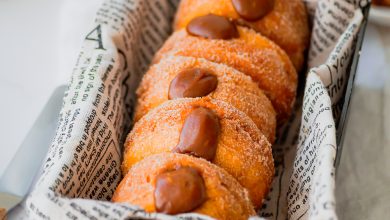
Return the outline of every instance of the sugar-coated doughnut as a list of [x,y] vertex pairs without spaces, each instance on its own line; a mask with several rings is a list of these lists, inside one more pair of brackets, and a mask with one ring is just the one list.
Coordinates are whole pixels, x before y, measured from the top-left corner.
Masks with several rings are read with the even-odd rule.
[[390,0],[372,0],[373,4],[377,5],[386,6],[390,6]]
[[277,114],[278,123],[281,123],[288,118],[292,110],[295,99],[297,84],[297,75],[296,71],[288,57],[283,50],[271,41],[252,30],[244,27],[237,27],[240,37],[227,40],[217,39],[210,39],[191,35],[185,30],[176,31],[168,40],[156,55],[154,61],[156,63],[163,58],[172,55],[186,56],[206,59],[210,61],[227,65],[234,68],[251,77],[263,91],[270,100],[274,107]]
[[224,169],[234,177],[249,191],[249,195],[255,207],[259,207],[268,191],[274,175],[274,167],[271,146],[265,137],[250,118],[240,111],[225,102],[204,97],[205,98],[191,98],[171,100],[152,110],[135,124],[125,143],[125,151],[123,156],[122,173],[126,174],[134,164],[151,155],[164,152],[178,152],[204,158],[214,163]]
[[117,188],[112,199],[113,202],[126,203],[139,206],[143,208],[148,212],[161,212],[171,214],[175,214],[187,212],[193,212],[208,215],[217,219],[246,219],[256,214],[250,201],[246,190],[230,175],[227,172],[203,159],[190,156],[184,154],[170,153],[163,153],[150,156],[133,166],[126,175]]
[[213,0],[182,0],[180,4],[176,15],[174,27],[178,30],[185,27],[195,18],[210,14],[214,14],[227,17],[233,19],[237,23],[248,26],[261,33],[276,43],[287,52],[297,70],[301,71],[304,61],[306,49],[309,43],[309,31],[307,13],[304,4],[302,0]]
[[[231,104],[249,116],[255,123],[260,130],[272,144],[275,138],[276,121],[275,112],[271,103],[255,83],[249,77],[234,69],[225,65],[211,62],[201,58],[170,56],[151,67],[144,76],[142,81],[137,91],[138,96],[135,114],[135,121],[137,121],[144,115],[153,108],[158,106],[167,100],[176,98],[205,96],[227,102]],[[189,79],[179,78],[180,74],[192,77]],[[210,74],[206,75],[200,76],[200,74]],[[216,78],[210,78],[211,75]],[[171,94],[180,92],[180,94]]]
[[[298,81],[297,72],[302,72],[306,50],[309,42],[309,30],[306,10],[302,0],[181,0],[175,19],[174,32],[155,55],[151,66],[144,76],[136,92],[137,96],[134,118],[135,123],[124,144],[123,162],[121,166],[123,178],[113,196],[112,201],[140,206],[148,212],[157,212],[173,215],[192,212],[208,215],[217,219],[246,219],[256,214],[254,210],[260,208],[271,186],[275,170],[271,146],[275,139],[276,127],[287,121],[293,109]],[[387,0],[375,2],[384,4]]]

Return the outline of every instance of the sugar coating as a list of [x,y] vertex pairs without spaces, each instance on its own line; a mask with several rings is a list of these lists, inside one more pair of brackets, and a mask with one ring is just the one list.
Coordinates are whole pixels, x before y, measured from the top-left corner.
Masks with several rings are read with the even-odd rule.
[[[259,32],[273,41],[286,51],[298,71],[301,70],[304,62],[305,52],[308,46],[310,34],[308,24],[307,13],[302,0],[275,0],[275,5],[273,10],[264,17],[254,22],[244,22],[250,27]],[[182,0],[179,6],[176,16],[174,26],[176,30],[186,27],[189,22],[194,18],[212,13],[217,15],[224,16],[234,19],[239,19],[240,17],[235,10],[230,0]]]
[[125,145],[124,159],[122,165],[122,173],[126,174],[133,165],[145,158],[151,155],[165,152],[169,152],[178,144],[181,130],[187,115],[191,112],[193,108],[201,106],[213,110],[220,120],[220,131],[215,159],[212,162],[225,170],[238,180],[237,181],[249,191],[249,195],[255,207],[259,207],[268,191],[274,175],[274,166],[271,145],[249,117],[231,105],[222,101],[206,97],[202,98],[194,98],[180,99],[168,101],[158,107],[153,109],[135,124],[133,129],[127,138]]
[[251,77],[263,91],[270,100],[276,110],[278,123],[287,120],[292,110],[295,100],[297,84],[297,74],[295,69],[285,52],[271,41],[252,30],[244,27],[237,27],[241,37],[229,40],[207,39],[200,37],[191,36],[184,30],[177,31],[170,37],[156,55],[154,61],[156,63],[164,57],[175,55],[203,58],[213,62],[225,64],[238,70]]
[[246,219],[256,214],[248,196],[248,192],[230,175],[226,171],[203,159],[193,157],[182,154],[170,153],[163,153],[161,154],[156,154],[145,159],[133,166],[121,182],[117,188],[112,199],[115,202],[122,202],[140,206],[149,212],[155,212],[154,199],[155,184],[157,175],[167,170],[171,170],[181,166],[185,166],[192,167],[198,170],[205,182],[207,197],[208,199],[199,207],[192,211],[203,214],[219,219]]
[[[242,21],[235,11],[230,0],[182,0],[176,17],[175,26],[178,31],[174,33],[156,55],[153,65],[145,76],[137,92],[139,98],[135,116],[138,121],[126,140],[122,172],[127,174],[115,192],[113,200],[119,202],[126,202],[138,205],[151,212],[155,211],[153,196],[156,175],[178,165],[194,166],[200,170],[205,181],[209,200],[194,211],[220,219],[246,219],[255,212],[249,201],[248,195],[255,207],[259,207],[268,191],[274,174],[274,167],[271,146],[267,139],[273,142],[275,127],[275,113],[270,103],[271,102],[276,112],[279,124],[288,118],[294,104],[297,84],[297,74],[295,68],[300,71],[304,61],[304,55],[309,39],[309,33],[305,8],[301,0],[275,0],[274,10],[260,20],[253,22]],[[216,155],[212,162],[216,166],[204,160],[190,156],[164,152],[170,152],[178,143],[184,121],[193,108],[199,105],[213,110],[219,117],[221,126]],[[171,100],[167,102],[169,84],[178,72],[189,67],[207,68],[215,72],[218,79],[218,85],[214,92],[203,98]],[[184,28],[192,18],[212,13],[234,19],[240,24],[252,28],[238,27],[240,38],[228,40],[212,40],[188,35]],[[249,190],[249,196],[242,186]]]
[[218,81],[217,88],[207,96],[208,97],[228,102],[249,116],[255,123],[260,130],[266,137],[270,143],[274,143],[275,137],[276,121],[275,112],[270,101],[259,88],[251,79],[251,78],[236,70],[223,64],[214,63],[201,58],[173,56],[168,56],[157,64],[153,65],[144,76],[142,81],[137,91],[138,100],[135,115],[135,121],[137,121],[144,115],[153,108],[158,106],[168,100],[168,96],[169,86],[171,82],[177,74],[184,70],[195,68],[200,68],[205,69],[217,77]]

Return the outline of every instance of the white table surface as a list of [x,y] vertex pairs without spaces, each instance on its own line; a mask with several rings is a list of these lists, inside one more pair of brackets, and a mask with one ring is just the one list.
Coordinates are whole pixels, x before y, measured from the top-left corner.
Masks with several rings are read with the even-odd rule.
[[[70,22],[63,22],[64,17],[73,17],[64,15],[61,8],[66,7],[70,4],[77,4],[77,0],[0,0],[0,119],[0,178],[47,101],[55,89],[66,82],[82,39],[83,27],[87,26],[87,21],[78,21],[79,31],[72,31],[73,35],[67,35],[66,30],[77,27],[65,26]],[[347,129],[343,155],[341,159],[337,182],[337,197],[340,219],[380,219],[384,216],[390,216],[390,189],[387,195],[384,191],[390,182],[388,157],[390,159],[389,145],[390,132],[386,125],[390,125],[389,117],[385,117],[384,109],[390,110],[389,106],[390,88],[387,78],[390,74],[389,68],[380,67],[376,68],[375,63],[390,63],[390,29],[370,25],[368,31],[374,35],[367,35],[371,42],[382,48],[381,52],[366,57],[363,49],[361,66],[358,73],[357,85],[352,101],[352,109],[349,123]],[[84,14],[86,18],[91,17],[93,9],[80,8],[79,11],[73,11],[76,15]],[[373,205],[378,208],[372,213]],[[365,160],[370,160],[370,164],[365,164]],[[69,70],[63,67],[69,65]],[[375,159],[380,162],[374,164]]]
[[0,177],[7,166],[45,104],[53,91],[59,85],[57,72],[58,70],[58,50],[59,38],[58,33],[59,13],[62,1],[44,0],[0,0],[0,64],[1,68],[0,73],[0,98],[1,102],[0,113]]
[[0,98],[1,102],[0,107],[0,149],[0,177],[28,133],[46,103],[56,88],[67,83],[78,54],[84,36],[88,26],[92,21],[100,0],[83,0],[82,4],[77,0],[0,0]]
[[390,27],[375,26],[369,23],[366,34],[366,38],[363,47],[360,64],[350,107],[351,109],[348,121],[343,151],[336,181],[336,197],[339,219],[390,219]]

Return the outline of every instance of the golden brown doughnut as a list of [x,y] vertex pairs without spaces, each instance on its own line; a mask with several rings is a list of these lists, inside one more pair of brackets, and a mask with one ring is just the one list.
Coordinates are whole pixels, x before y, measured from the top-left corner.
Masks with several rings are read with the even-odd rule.
[[[300,71],[304,63],[305,51],[309,43],[309,30],[306,10],[302,0],[254,0],[250,1],[228,0],[182,0],[179,6],[176,16],[174,25],[177,30],[185,27],[190,23],[192,19],[209,14],[214,14],[227,17],[236,20],[236,22],[250,27],[272,40],[287,52],[297,70]],[[253,5],[248,5],[247,10],[243,14],[244,10],[240,10],[241,6],[240,2],[244,2],[257,3],[257,7]],[[255,15],[254,17],[250,15]]]
[[164,57],[174,55],[204,58],[213,62],[225,64],[238,70],[251,77],[260,87],[270,100],[274,107],[277,114],[278,124],[284,121],[290,116],[295,99],[297,84],[297,75],[296,71],[288,57],[276,44],[252,30],[244,27],[238,27],[239,37],[228,40],[212,39],[208,39],[189,35],[186,30],[181,30],[176,32],[168,39],[164,45],[156,55],[154,61],[155,63]]
[[[163,212],[171,214],[177,214],[184,210],[184,212],[193,212],[208,215],[214,218],[221,219],[247,219],[251,216],[256,215],[254,209],[249,199],[247,191],[231,176],[227,172],[203,159],[182,154],[172,153],[163,153],[150,156],[133,166],[126,175],[117,188],[113,196],[112,201],[137,205],[143,208],[148,212]],[[179,171],[176,175],[169,175],[169,172]],[[204,183],[200,183],[198,175],[203,179]],[[205,187],[206,196],[202,197],[203,191]],[[168,177],[161,177],[161,175],[165,175],[168,173]],[[187,202],[195,199],[196,202]],[[175,190],[169,190],[174,186]],[[190,168],[190,173],[186,172]]]
[[[275,112],[269,100],[258,87],[249,77],[238,71],[225,65],[211,62],[201,58],[170,56],[151,67],[144,76],[142,81],[137,91],[138,99],[135,114],[135,121],[137,121],[144,115],[153,108],[158,106],[169,99],[169,91],[172,91],[173,84],[173,80],[178,78],[179,73],[193,74],[197,70],[203,70],[215,76],[216,76],[216,85],[212,90],[208,90],[202,96],[207,96],[214,99],[222,100],[231,104],[249,116],[255,123],[260,130],[266,137],[270,143],[274,142],[275,137],[276,121]],[[193,90],[200,92],[200,87],[194,87]],[[185,97],[193,97],[190,93]],[[211,88],[209,85],[207,88]]]
[[[274,166],[271,145],[249,117],[232,106],[224,102],[206,97],[202,98],[185,98],[168,101],[148,113],[135,124],[125,143],[125,149],[121,172],[125,175],[133,165],[148,156],[163,152],[176,152],[185,153],[208,159],[225,170],[238,180],[241,185],[248,189],[250,197],[255,207],[259,207],[268,191],[274,175]],[[217,143],[212,143],[215,139]]]
[[373,0],[373,2],[372,0],[373,4],[377,5],[386,6],[390,6],[390,0]]

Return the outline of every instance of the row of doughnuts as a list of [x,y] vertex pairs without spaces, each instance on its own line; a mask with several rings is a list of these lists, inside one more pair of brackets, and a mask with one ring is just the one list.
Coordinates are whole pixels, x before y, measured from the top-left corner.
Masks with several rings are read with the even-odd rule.
[[301,70],[308,41],[308,28],[305,8],[301,0],[182,0],[175,18],[175,31],[156,54],[152,65],[145,75],[137,91],[138,99],[134,117],[135,125],[126,140],[122,166],[123,179],[114,193],[112,201],[137,205],[149,212],[160,212],[170,214],[193,212],[204,214],[219,219],[246,219],[256,213],[255,209],[260,207],[268,192],[274,175],[272,144],[275,140],[275,132],[277,125],[288,119],[294,105],[297,83],[297,71]]

